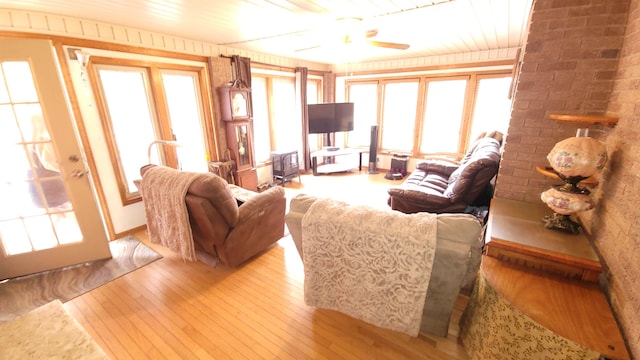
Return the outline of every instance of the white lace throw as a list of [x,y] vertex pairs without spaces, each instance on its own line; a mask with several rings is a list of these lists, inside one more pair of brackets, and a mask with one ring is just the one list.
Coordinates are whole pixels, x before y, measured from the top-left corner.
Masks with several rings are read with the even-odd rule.
[[405,214],[396,211],[376,209],[364,206],[355,206],[329,199],[319,199],[309,209],[302,219],[302,242],[305,277],[304,290],[306,305],[338,311],[380,327],[406,333],[412,336],[418,335],[436,247],[437,216],[429,213]]
[[150,241],[164,246],[180,254],[185,260],[196,261],[196,255],[194,243],[187,210],[184,198],[191,183],[201,174],[188,172],[183,172],[167,167],[157,166],[147,170],[141,182],[140,190],[144,204],[146,218]]

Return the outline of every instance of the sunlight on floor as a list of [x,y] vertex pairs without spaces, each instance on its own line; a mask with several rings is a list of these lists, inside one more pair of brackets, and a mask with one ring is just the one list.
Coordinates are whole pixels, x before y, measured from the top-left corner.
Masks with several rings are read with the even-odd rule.
[[290,199],[298,194],[306,194],[321,197],[327,197],[347,202],[351,204],[363,205],[367,205],[383,209],[390,209],[387,204],[388,195],[387,190],[392,187],[400,185],[403,180],[389,180],[384,178],[385,173],[382,171],[377,174],[369,174],[364,171],[356,171],[314,176],[310,174],[301,175],[300,183],[295,179],[285,185],[286,197]]

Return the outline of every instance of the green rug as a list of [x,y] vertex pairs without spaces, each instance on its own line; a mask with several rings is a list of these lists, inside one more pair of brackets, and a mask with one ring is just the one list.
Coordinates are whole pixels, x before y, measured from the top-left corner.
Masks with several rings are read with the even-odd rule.
[[44,272],[10,280],[0,284],[0,323],[7,321],[54,300],[66,302],[126,274],[163,257],[131,235],[109,243],[112,255],[111,259],[97,261]]

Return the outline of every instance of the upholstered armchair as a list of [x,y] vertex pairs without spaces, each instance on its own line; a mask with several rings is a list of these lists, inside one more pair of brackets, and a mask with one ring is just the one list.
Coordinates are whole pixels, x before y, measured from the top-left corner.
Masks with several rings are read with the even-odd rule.
[[[224,179],[212,173],[201,173],[190,184],[184,199],[188,213],[195,248],[210,254],[216,255],[220,262],[231,267],[238,266],[279,240],[284,234],[284,221],[286,201],[282,187],[274,187],[260,193],[249,191],[227,183]],[[147,165],[140,170],[144,183],[144,177],[148,170],[155,165]],[[163,221],[174,221],[172,218]],[[143,191],[143,200],[146,201]]]

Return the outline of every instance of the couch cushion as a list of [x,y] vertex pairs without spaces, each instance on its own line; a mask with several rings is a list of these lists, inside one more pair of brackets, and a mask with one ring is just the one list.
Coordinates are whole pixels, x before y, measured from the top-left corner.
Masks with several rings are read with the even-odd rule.
[[449,177],[451,173],[456,170],[459,164],[450,162],[438,160],[425,160],[427,161],[422,161],[417,164],[416,167],[417,170],[422,170],[426,172],[432,172],[440,174],[444,176]]
[[[497,174],[498,166],[500,159],[500,143],[496,140],[492,138],[481,138],[475,144],[473,150],[468,157],[466,156],[459,168],[452,173],[448,180],[448,186],[444,192],[445,196],[450,198],[452,203],[466,196],[468,192],[478,193],[482,191],[490,180]],[[471,189],[470,183],[480,189]],[[475,199],[466,199],[472,201]]]
[[430,190],[437,193],[442,194],[448,186],[447,178],[442,175],[438,173],[431,173],[416,169],[403,183],[401,187],[408,190],[424,191],[428,191]]

